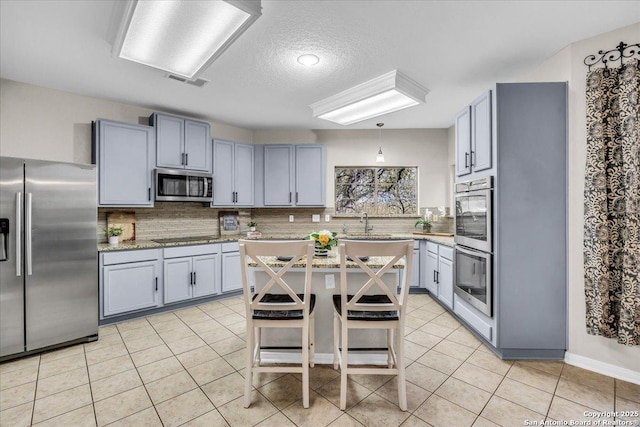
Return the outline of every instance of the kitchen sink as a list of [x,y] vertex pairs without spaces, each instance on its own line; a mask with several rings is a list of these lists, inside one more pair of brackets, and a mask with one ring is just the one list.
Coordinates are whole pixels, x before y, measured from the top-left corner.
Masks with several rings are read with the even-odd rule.
[[348,239],[360,240],[369,239],[390,239],[394,236],[392,234],[378,233],[349,233],[345,235],[344,234],[343,238]]

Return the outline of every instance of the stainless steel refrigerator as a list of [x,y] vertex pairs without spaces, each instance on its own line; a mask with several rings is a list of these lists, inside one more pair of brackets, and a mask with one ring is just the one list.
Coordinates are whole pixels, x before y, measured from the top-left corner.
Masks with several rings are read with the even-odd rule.
[[97,218],[95,166],[0,157],[0,360],[6,359],[72,342],[96,340],[98,331],[98,291],[96,231]]

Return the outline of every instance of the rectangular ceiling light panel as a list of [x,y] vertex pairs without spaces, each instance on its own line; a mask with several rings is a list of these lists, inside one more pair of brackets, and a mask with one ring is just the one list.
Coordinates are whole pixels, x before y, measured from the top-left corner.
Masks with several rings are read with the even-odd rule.
[[119,35],[114,46],[114,52],[117,56],[190,79],[204,71],[221,53],[261,15],[260,1],[199,1],[195,0],[187,1],[166,0],[162,1],[136,0],[130,2]]
[[383,75],[310,105],[313,112],[313,116],[346,126],[358,122],[420,104],[425,102],[425,98],[429,91],[397,70]]

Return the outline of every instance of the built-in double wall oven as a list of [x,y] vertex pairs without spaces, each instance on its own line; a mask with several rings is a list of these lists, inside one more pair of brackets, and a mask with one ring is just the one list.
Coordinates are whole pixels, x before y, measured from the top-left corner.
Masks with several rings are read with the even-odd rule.
[[493,242],[492,215],[493,199],[493,178],[491,176],[455,184],[455,205],[456,209],[455,224],[455,271],[454,292],[461,298],[488,316],[492,317],[492,264]]

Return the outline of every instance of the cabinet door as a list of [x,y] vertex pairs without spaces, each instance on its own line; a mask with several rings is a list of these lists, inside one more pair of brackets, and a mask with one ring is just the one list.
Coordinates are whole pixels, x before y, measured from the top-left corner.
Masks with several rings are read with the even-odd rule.
[[291,206],[293,203],[292,193],[293,171],[293,155],[294,147],[291,145],[269,145],[265,146],[264,159],[264,204],[267,206]]
[[158,306],[157,295],[157,275],[158,261],[153,261],[110,265],[103,267],[103,315],[108,316]]
[[210,125],[207,123],[189,120],[185,120],[184,148],[185,152],[185,168],[187,169],[207,172],[211,172],[211,147],[212,143],[210,137]]
[[229,206],[233,205],[234,195],[234,143],[220,140],[214,140],[213,145],[213,206]]
[[428,291],[434,296],[438,296],[438,286],[436,278],[437,273],[438,269],[438,255],[432,252],[426,251],[426,260],[424,264],[426,269],[425,278],[426,282],[425,286]]
[[192,297],[192,257],[184,258],[166,259],[164,262],[164,302],[169,303],[186,300]]
[[492,165],[491,149],[492,143],[491,139],[492,119],[491,111],[492,107],[491,100],[491,91],[488,91],[471,104],[472,129],[471,138],[471,157],[470,155],[471,166],[474,172],[490,169]]
[[410,287],[420,287],[420,249],[413,249],[413,257],[410,282]]
[[235,205],[244,206],[252,206],[254,203],[254,146],[246,144],[235,144],[235,158],[234,165],[235,183],[234,187],[236,192],[235,199]]
[[127,124],[103,120],[98,120],[97,125],[97,139],[98,187],[99,191],[98,202],[100,206],[153,206],[152,194],[152,175],[155,149],[153,128],[148,126]]
[[222,253],[222,292],[227,292],[242,289],[242,283],[240,259],[239,252]]
[[438,298],[449,308],[453,308],[453,262],[441,256],[438,259],[438,281],[439,291]]
[[310,145],[295,146],[295,204],[299,206],[323,206],[325,203],[325,172],[326,168],[325,157],[325,149],[323,145],[310,144]]
[[157,159],[156,163],[158,167],[177,168],[184,168],[183,160],[184,146],[184,119],[158,114],[154,114],[154,126],[156,130]]
[[456,169],[456,175],[460,176],[468,174],[471,172],[471,152],[471,111],[470,107],[466,107],[463,111],[456,116],[455,127]]
[[209,255],[205,255],[193,257],[193,270],[194,276],[193,297],[200,297],[219,293],[221,259],[219,254],[211,254]]

